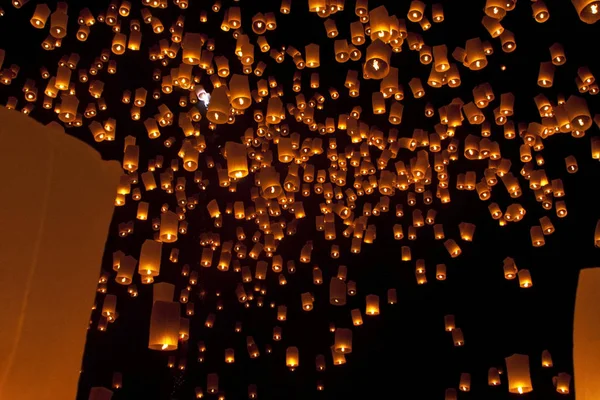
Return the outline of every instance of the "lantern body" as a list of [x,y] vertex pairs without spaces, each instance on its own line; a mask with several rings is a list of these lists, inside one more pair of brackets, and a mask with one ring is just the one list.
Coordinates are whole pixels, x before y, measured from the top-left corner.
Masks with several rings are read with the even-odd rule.
[[496,386],[500,384],[500,376],[497,368],[493,367],[491,367],[488,372],[488,385],[492,386]]
[[445,315],[444,318],[445,331],[450,332],[454,331],[456,328],[455,319],[454,315]]
[[113,395],[112,391],[106,388],[102,387],[91,387],[89,395],[88,400],[111,400]]
[[260,173],[260,179],[263,196],[265,199],[277,198],[283,191],[282,187],[281,187],[279,175],[273,167],[269,167],[264,169]]
[[299,363],[299,351],[297,347],[288,347],[286,350],[286,366],[292,370],[293,370],[298,367]]
[[578,400],[591,400],[600,397],[600,381],[598,377],[598,371],[600,367],[600,315],[597,311],[597,306],[600,301],[600,293],[598,289],[600,282],[600,268],[593,268],[580,270],[575,305],[573,343],[573,354],[575,385],[575,390]]
[[207,375],[207,390],[208,392],[213,394],[217,392],[218,390],[219,378],[217,373],[211,373]]
[[471,381],[471,375],[468,373],[461,373],[460,378],[459,385],[459,389],[464,392],[468,392],[470,391]]
[[445,395],[444,399],[447,400],[457,400],[457,393],[456,389],[452,388],[449,388],[445,390]]
[[175,302],[155,301],[153,305],[150,324],[149,349],[154,350],[159,350],[168,351],[177,349],[178,343],[180,323],[180,304]]
[[231,106],[237,110],[245,110],[251,106],[252,101],[249,83],[248,76],[244,75],[234,74],[231,78],[229,83],[231,95]]
[[162,243],[149,239],[148,239],[143,243],[140,255],[139,269],[140,275],[145,276],[149,276],[153,277],[159,275],[162,252]]
[[532,286],[532,281],[530,272],[526,269],[520,269],[517,274],[519,282],[520,287],[523,288],[528,288]]
[[153,302],[159,301],[168,302],[173,302],[175,286],[171,284],[164,282],[159,282],[161,283],[156,283],[152,285],[153,291]]
[[338,328],[335,332],[335,343],[334,347],[336,352],[347,354],[352,352],[352,330],[345,328]]
[[[4,377],[0,385],[0,398],[27,400],[42,400],[75,398],[90,311],[98,281],[98,271],[113,209],[115,189],[122,171],[116,162],[103,162],[97,153],[78,139],[66,135],[61,127],[54,123],[45,127],[23,114],[0,107],[0,136],[3,142],[0,166],[5,173],[5,189],[20,196],[6,196],[0,214],[5,228],[0,233],[1,242],[6,246],[0,254],[0,298],[4,306],[0,315],[0,375]],[[28,132],[27,151],[15,152],[14,148],[23,148],[22,132]],[[87,227],[76,236],[70,233],[79,232],[82,222]],[[72,201],[73,190],[78,193],[78,201]],[[56,310],[62,310],[58,319]]]
[[553,363],[551,355],[549,351],[547,350],[543,350],[541,358],[542,358],[542,367],[547,368],[549,368],[553,366]]
[[355,326],[359,326],[363,324],[363,321],[361,313],[359,309],[355,309],[351,310],[351,315],[354,327]]
[[167,243],[172,243],[177,240],[178,224],[178,218],[176,214],[171,211],[167,211],[161,215],[160,232],[160,241]]
[[47,20],[51,12],[49,7],[45,4],[38,4],[35,9],[34,14],[30,21],[35,28],[42,29],[44,28]]
[[533,389],[530,376],[529,362],[529,358],[527,355],[516,354],[505,358],[507,370],[509,393],[516,393],[521,394],[531,392]]
[[346,304],[346,294],[347,294],[345,282],[335,277],[332,277],[330,283],[330,304],[338,306],[342,306]]
[[366,314],[369,315],[379,315],[380,310],[379,309],[379,296],[375,295],[367,295],[366,298]]
[[592,24],[600,20],[600,5],[597,0],[571,0],[581,20],[582,21],[588,24]]
[[306,61],[306,66],[309,68],[316,68],[320,66],[320,62],[319,45],[315,44],[310,44],[306,46],[305,45]]
[[209,102],[207,113],[207,117],[209,121],[215,124],[223,124],[227,123],[228,118],[230,110],[230,104],[229,99],[227,93],[227,89],[224,85],[217,87],[213,90],[210,103]]
[[557,392],[563,394],[567,394],[571,391],[569,390],[570,386],[571,377],[569,373],[560,372],[556,378],[556,384],[555,384]]
[[376,38],[367,48],[366,60],[364,72],[366,76],[372,79],[382,79],[389,74],[390,68],[390,59],[392,51],[391,47],[380,40]]
[[239,179],[244,177],[248,175],[248,165],[245,145],[239,143],[231,142],[226,142],[225,147],[225,151],[227,155],[228,176],[231,178]]

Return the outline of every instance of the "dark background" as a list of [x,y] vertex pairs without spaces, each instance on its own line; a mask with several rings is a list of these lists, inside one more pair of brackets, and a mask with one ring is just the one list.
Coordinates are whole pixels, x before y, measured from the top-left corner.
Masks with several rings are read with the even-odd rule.
[[[396,191],[390,213],[368,219],[378,227],[376,243],[363,245],[361,254],[349,256],[349,241],[341,236],[342,223],[336,222],[342,255],[337,261],[328,257],[331,244],[313,227],[321,198],[314,195],[303,199],[308,216],[299,223],[297,235],[285,238],[276,253],[296,261],[296,275],[285,272],[288,286],[278,286],[276,274],[269,270],[264,308],[242,308],[233,293],[240,276],[233,271],[222,273],[214,268],[199,268],[201,232],[220,232],[222,242],[232,239],[239,221],[226,214],[223,229],[214,228],[204,204],[216,197],[223,211],[226,202],[249,199],[252,175],[238,185],[237,194],[218,187],[215,169],[207,169],[203,158],[208,154],[225,167],[219,148],[228,140],[237,141],[252,121],[251,116],[238,117],[235,124],[209,131],[205,117],[199,125],[209,147],[200,157],[200,167],[212,184],[203,192],[193,182],[193,174],[180,170],[174,177],[187,176],[187,195],[199,194],[200,205],[186,215],[190,230],[173,245],[164,244],[160,280],[177,284],[176,296],[188,281],[180,275],[181,265],[189,263],[201,276],[192,294],[197,313],[191,320],[191,339],[176,352],[149,351],[147,345],[153,289],[135,279],[140,296],[131,299],[126,288],[113,282],[112,253],[119,249],[138,258],[142,241],[152,236],[150,218],[158,216],[163,202],[175,208],[175,197],[158,190],[143,194],[143,200],[151,203],[150,217],[146,223],[135,219],[137,203],[128,197],[126,206],[116,207],[102,267],[112,273],[108,291],[118,296],[119,319],[103,333],[96,329],[104,294],[97,295],[98,309],[92,313],[78,397],[86,400],[91,386],[110,387],[113,371],[123,372],[124,386],[112,399],[191,399],[196,386],[206,387],[206,374],[218,371],[220,388],[230,400],[247,398],[247,385],[255,383],[262,399],[356,399],[402,397],[442,398],[445,388],[457,387],[461,372],[472,373],[472,393],[459,393],[460,398],[508,399],[505,375],[501,387],[487,387],[487,369],[504,366],[504,358],[516,352],[529,355],[534,391],[524,396],[530,399],[574,398],[556,393],[551,380],[558,372],[572,372],[572,320],[578,271],[596,265],[599,252],[593,245],[593,231],[600,214],[596,205],[599,170],[590,153],[590,137],[599,134],[596,125],[579,140],[568,134],[557,134],[544,141],[544,167],[550,179],[563,178],[569,217],[559,220],[554,210],[543,210],[519,172],[522,165],[517,154],[521,140],[504,140],[501,127],[492,125],[492,139],[500,142],[503,157],[512,159],[512,173],[519,178],[524,195],[511,200],[500,182],[493,190],[492,200],[503,208],[516,201],[528,210],[523,221],[502,227],[490,218],[486,202],[480,201],[475,193],[455,190],[456,173],[475,170],[480,178],[488,161],[468,161],[462,157],[462,139],[469,133],[479,134],[479,127],[464,124],[455,135],[461,140],[460,159],[449,166],[452,202],[442,206],[436,198],[432,206],[417,205],[425,215],[428,208],[438,209],[437,223],[443,223],[447,238],[454,238],[463,250],[462,256],[451,260],[441,241],[434,241],[431,226],[418,230],[418,241],[393,240],[392,224],[402,223],[406,234],[413,210],[405,204],[405,218],[394,218],[394,204],[405,202],[407,192]],[[575,79],[577,67],[587,64],[595,74],[598,27],[582,23],[570,2],[549,0],[550,20],[542,25],[534,21],[529,2],[522,0],[501,24],[516,34],[517,50],[509,55],[502,52],[498,39],[491,39],[480,22],[485,1],[442,1],[446,20],[426,32],[407,20],[408,31],[421,32],[427,45],[447,44],[450,53],[469,39],[478,36],[493,43],[494,53],[483,71],[470,71],[459,65],[463,85],[455,89],[426,87],[425,99],[413,99],[407,82],[416,75],[425,83],[431,67],[419,64],[418,54],[403,46],[403,53],[392,55],[392,66],[397,66],[406,97],[400,136],[410,136],[417,127],[431,132],[439,117],[426,118],[422,110],[428,101],[438,108],[459,96],[468,103],[473,86],[489,81],[498,99],[484,111],[489,120],[502,92],[516,94],[514,122],[540,121],[532,98],[541,91],[555,103],[557,94],[577,94]],[[159,140],[149,140],[142,123],[130,120],[129,106],[121,103],[122,90],[146,87],[149,93],[142,120],[153,115],[162,101],[177,115],[181,88],[155,102],[151,97],[152,89],[160,84],[151,80],[152,69],[160,67],[164,74],[180,63],[174,60],[166,68],[148,60],[148,47],[169,36],[168,29],[180,14],[186,15],[185,31],[204,32],[216,40],[215,54],[228,56],[232,73],[241,73],[240,64],[232,54],[235,44],[231,34],[219,30],[227,0],[217,15],[210,10],[211,2],[195,1],[185,12],[170,3],[166,10],[150,9],[165,25],[165,33],[155,36],[143,22],[142,50],[117,56],[118,74],[108,75],[105,67],[96,78],[104,80],[108,111],[99,113],[99,122],[111,117],[117,120],[116,142],[94,143],[85,120],[82,128],[67,128],[67,132],[93,145],[105,159],[122,160],[123,137],[134,134],[141,148],[140,173],[146,170],[147,160],[163,153],[165,168],[176,155],[183,135],[177,124],[162,129]],[[86,5],[96,16],[107,7],[108,1],[69,1],[69,33],[61,48],[47,53],[39,46],[49,31],[38,31],[29,24],[35,1],[18,10],[3,0],[5,16],[0,19],[0,47],[7,51],[4,68],[16,63],[22,69],[11,85],[0,87],[0,100],[4,105],[8,96],[19,97],[19,110],[25,103],[20,89],[27,77],[36,80],[40,95],[32,117],[46,123],[57,118],[55,113],[41,108],[42,93],[47,83],[40,78],[39,67],[46,66],[53,75],[61,55],[76,52],[82,56],[77,69],[87,67],[112,41],[111,28],[97,22],[86,43],[75,40],[78,11]],[[379,89],[379,81],[361,80],[361,98],[349,98],[343,85],[347,69],[361,70],[358,61],[339,65],[333,58],[333,40],[326,38],[322,19],[309,12],[305,1],[293,0],[291,15],[279,14],[279,1],[241,1],[245,31],[255,40],[249,24],[255,12],[275,12],[278,30],[266,34],[272,48],[292,45],[303,52],[307,43],[321,44],[321,87],[316,90],[326,96],[325,110],[314,112],[318,121],[350,111],[355,104],[363,107],[362,121],[388,131],[387,115],[372,116],[371,93]],[[354,328],[353,351],[343,366],[332,366],[329,347],[334,341],[328,323],[351,328],[350,309],[361,308],[365,325]],[[345,307],[330,306],[328,284],[340,264],[348,265],[348,278],[358,283],[358,292]],[[557,41],[565,45],[567,64],[556,69],[554,88],[542,89],[536,85],[539,63],[550,59],[548,47]],[[291,82],[295,67],[288,55],[281,65],[256,48],[254,57],[269,64],[264,76],[274,75],[286,90],[283,103],[293,101]],[[502,259],[513,256],[518,267],[531,270],[534,286],[521,290],[517,282],[503,279]],[[547,214],[557,229],[542,248],[532,248],[528,230]],[[454,314],[465,335],[466,345],[456,349],[442,322],[445,314]],[[346,1],[345,11],[333,14],[342,39],[349,36],[349,23],[356,20],[353,1]],[[409,1],[369,1],[370,9],[384,3],[389,13],[405,19]],[[365,295],[378,294],[381,300],[381,316],[364,316]],[[292,373],[285,366],[286,346],[300,347],[300,367]],[[461,242],[457,226],[462,221],[477,224],[473,243]],[[428,284],[417,286],[413,266],[418,257],[426,260]],[[298,263],[298,252],[307,239],[315,242],[310,265]],[[224,303],[213,329],[203,328],[207,314],[215,311],[218,290]],[[315,306],[311,313],[300,310],[300,292],[314,292]],[[117,236],[117,223],[135,220],[135,234],[123,239]],[[278,323],[269,302],[288,305],[288,321]],[[166,367],[169,354],[188,359],[185,372]],[[253,336],[262,355],[251,361],[246,352],[246,336]],[[567,175],[563,158],[574,154],[579,164],[579,173]],[[554,369],[541,369],[540,355],[545,348],[553,354]],[[90,100],[86,84],[76,83],[81,111]],[[312,265],[319,265],[324,275],[324,285],[312,285]],[[435,264],[447,264],[448,280],[435,281]],[[303,90],[308,101],[313,92],[308,85],[311,69],[302,70]],[[291,129],[306,137],[319,136],[288,118]],[[324,354],[327,360],[327,372],[315,372],[315,355]],[[413,262],[400,262],[400,245],[411,246]],[[198,340],[207,343],[205,363],[196,363]],[[235,347],[236,364],[224,364],[224,348]],[[397,288],[398,305],[386,305],[387,288]],[[272,326],[283,327],[283,341],[272,343]],[[181,249],[177,266],[167,260],[172,246]],[[319,169],[329,166],[324,154],[310,160]],[[339,89],[341,100],[331,101],[326,90],[331,86]],[[337,130],[338,151],[342,153],[348,136]],[[253,221],[242,223],[249,239],[256,228]],[[134,0],[130,18],[139,18],[140,1]],[[161,145],[171,135],[179,141],[169,150]],[[592,115],[599,100],[585,93]],[[208,10],[209,23],[199,24],[199,11]],[[414,155],[403,149],[397,158],[407,161]],[[234,333],[235,321],[242,321],[243,333]],[[322,380],[326,391],[316,392],[316,380]],[[122,32],[129,33],[129,19],[122,20]],[[356,213],[360,212],[366,197],[358,198]],[[265,344],[273,344],[273,354],[266,354]],[[202,83],[208,89],[212,88],[204,73]],[[365,201],[377,202],[378,193]],[[380,151],[370,148],[374,160]],[[47,2],[54,11],[56,1]],[[294,216],[284,212],[287,222]]]

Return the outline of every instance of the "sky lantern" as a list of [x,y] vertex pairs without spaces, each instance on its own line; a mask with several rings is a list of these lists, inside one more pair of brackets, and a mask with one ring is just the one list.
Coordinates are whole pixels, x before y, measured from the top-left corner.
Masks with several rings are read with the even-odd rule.
[[508,389],[510,393],[524,394],[532,391],[533,389],[530,376],[529,357],[521,354],[516,354],[505,358],[506,364],[508,380]]

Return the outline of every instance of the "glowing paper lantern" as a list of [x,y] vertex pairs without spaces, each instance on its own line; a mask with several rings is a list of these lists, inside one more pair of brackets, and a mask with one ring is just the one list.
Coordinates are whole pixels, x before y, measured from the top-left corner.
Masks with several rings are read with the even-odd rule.
[[248,164],[246,150],[246,146],[242,144],[233,142],[226,142],[225,147],[225,151],[227,159],[228,172],[228,176],[231,178],[240,179],[248,175]]
[[600,284],[600,268],[580,270],[575,303],[573,343],[573,355],[575,386],[578,400],[592,400],[600,397],[600,381],[597,374],[600,367],[600,315],[597,311],[597,306],[600,299],[598,288]]
[[582,21],[588,24],[592,24],[596,22],[600,19],[600,2],[596,0],[571,0],[579,16]]
[[292,371],[296,369],[299,365],[299,351],[297,347],[291,346],[286,349],[286,366]]
[[352,352],[352,330],[344,328],[338,328],[335,332],[335,343],[334,347],[336,352],[345,353],[343,354],[348,354]]
[[230,111],[229,101],[227,93],[227,88],[224,86],[219,86],[214,89],[211,95],[211,99],[208,107],[207,114],[207,118],[212,122],[216,124],[223,124],[227,123],[227,119],[229,115]]
[[505,358],[508,381],[508,387],[509,393],[515,393],[522,394],[530,392],[533,390],[530,374],[529,363],[529,358],[527,355],[516,354]]
[[[0,136],[3,142],[0,166],[6,173],[5,184],[21,196],[6,196],[0,215],[5,227],[0,234],[1,240],[6,246],[0,255],[0,292],[4,306],[1,316],[0,353],[0,398],[42,400],[75,398],[87,328],[89,321],[89,307],[93,302],[100,262],[113,209],[114,194],[121,171],[118,163],[102,161],[97,153],[81,141],[66,135],[61,127],[54,123],[45,127],[20,113],[0,107]],[[12,150],[22,147],[22,132],[28,132],[30,139],[26,152],[16,152]],[[69,234],[78,231],[83,221],[87,227],[77,235]],[[78,201],[73,202],[71,196],[73,189],[78,193]],[[62,310],[61,317],[56,319],[56,310]],[[37,381],[41,386],[30,384]],[[19,264],[17,269],[10,267]]]
[[390,58],[392,50],[390,46],[386,45],[383,41],[376,39],[367,48],[365,67],[365,74],[372,79],[381,79],[388,75],[390,68]]
[[150,325],[149,341],[148,348],[152,350],[157,350],[168,351],[177,349],[179,336],[180,320],[180,304],[175,302],[155,301],[153,304]]

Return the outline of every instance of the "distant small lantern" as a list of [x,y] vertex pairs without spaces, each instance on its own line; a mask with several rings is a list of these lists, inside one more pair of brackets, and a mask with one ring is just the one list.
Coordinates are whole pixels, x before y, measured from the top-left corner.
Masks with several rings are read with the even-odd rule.
[[379,296],[371,294],[366,296],[366,314],[369,315],[379,315],[380,311],[379,306]]
[[299,365],[299,351],[297,347],[291,346],[286,349],[286,366],[292,371],[294,371]]

